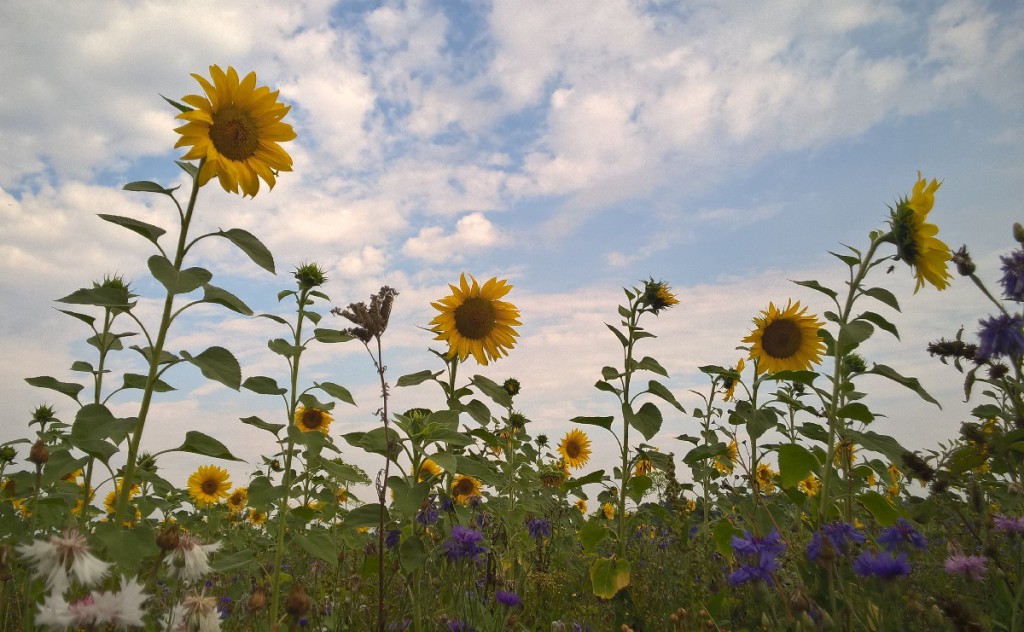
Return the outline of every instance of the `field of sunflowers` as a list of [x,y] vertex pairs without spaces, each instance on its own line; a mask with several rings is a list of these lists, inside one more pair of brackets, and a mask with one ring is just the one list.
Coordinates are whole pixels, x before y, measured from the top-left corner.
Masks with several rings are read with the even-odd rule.
[[[699,408],[685,408],[665,383],[669,373],[652,354],[658,316],[680,303],[668,282],[651,278],[626,289],[607,326],[622,355],[594,373],[609,415],[575,417],[562,438],[536,434],[515,400],[526,385],[474,375],[473,366],[498,362],[514,350],[523,320],[508,281],[463,275],[432,306],[433,368],[393,378],[386,372],[387,329],[397,289],[385,286],[365,301],[330,310],[324,269],[312,262],[299,266],[277,300],[293,306],[291,318],[253,313],[239,297],[213,284],[211,271],[186,265],[190,248],[202,238],[224,238],[260,267],[274,271],[273,256],[254,234],[237,228],[196,236],[188,232],[202,188],[215,179],[225,191],[253,197],[293,166],[282,144],[296,138],[278,94],[249,75],[212,65],[209,77],[194,75],[203,92],[167,102],[178,110],[181,166],[193,183],[186,201],[156,182],[125,184],[125,191],[160,196],[178,211],[176,232],[127,216],[99,215],[155,246],[147,267],[166,292],[157,323],[138,317],[133,289],[116,274],[58,299],[66,316],[89,329],[91,356],[74,363],[84,383],[32,375],[28,383],[74,400],[74,420],[62,421],[50,405],[33,411],[26,438],[0,445],[0,630],[330,630],[427,631],[1024,630],[1024,317],[1014,311],[1024,299],[1024,227],[1013,226],[1017,249],[1003,257],[999,292],[985,287],[966,248],[952,252],[929,219],[941,183],[919,176],[864,244],[832,254],[849,275],[840,288],[799,280],[835,305],[819,316],[798,302],[772,303],[754,317],[737,366],[700,366],[708,381]],[[915,453],[868,427],[875,416],[860,388],[862,375],[892,381],[913,397],[937,403],[917,379],[858,355],[859,346],[874,335],[897,335],[901,300],[873,279],[890,265],[911,269],[918,291],[942,290],[958,275],[974,281],[986,306],[976,344],[961,335],[934,340],[928,352],[962,376],[974,410],[957,435],[935,450]],[[150,412],[170,388],[162,376],[178,364],[190,364],[215,383],[281,400],[280,419],[242,418],[247,432],[272,434],[277,448],[248,480],[232,481],[219,461],[234,459],[231,447],[198,430],[188,431],[177,451],[208,458],[179,489],[161,475],[164,453],[147,453],[144,437]],[[164,348],[180,313],[198,304],[271,319],[282,334],[269,342],[287,377],[243,376],[234,354],[219,345],[193,355]],[[379,426],[367,432],[331,432],[336,408],[354,403],[349,389],[332,381],[310,381],[302,372],[303,353],[312,345],[364,345],[380,382]],[[677,454],[649,445],[669,408],[695,418],[699,434],[681,436]],[[444,408],[391,409],[392,390],[426,383],[441,390]],[[131,329],[144,372],[114,376],[105,368]],[[124,388],[142,393],[137,415],[118,419],[106,403]],[[341,445],[374,456],[380,469],[372,475],[337,456]],[[592,459],[596,435],[618,447],[614,463]],[[321,326],[327,310],[347,324],[342,330]]]

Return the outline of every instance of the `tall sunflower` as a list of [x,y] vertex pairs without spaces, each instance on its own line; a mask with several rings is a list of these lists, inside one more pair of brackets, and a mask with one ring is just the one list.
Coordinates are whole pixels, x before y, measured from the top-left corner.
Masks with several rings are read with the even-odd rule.
[[802,309],[798,300],[795,304],[790,300],[784,310],[780,310],[771,302],[767,310],[762,310],[761,317],[753,318],[756,328],[742,341],[751,345],[749,358],[757,360],[757,374],[766,372],[773,373],[786,370],[806,370],[821,361],[821,356],[825,349],[825,343],[816,331],[825,324],[812,315],[806,315],[806,308]]
[[418,481],[430,480],[441,474],[442,470],[432,459],[426,458],[421,464],[419,470]]
[[256,74],[252,71],[241,80],[235,69],[229,66],[226,72],[216,65],[209,67],[212,82],[197,74],[191,74],[203,88],[205,95],[186,95],[181,101],[195,108],[176,117],[187,122],[176,130],[181,136],[174,147],[191,146],[182,160],[204,160],[199,175],[199,186],[204,185],[216,175],[225,191],[237,193],[240,186],[244,195],[254,196],[258,193],[260,177],[273,189],[277,172],[292,170],[292,159],[279,143],[293,140],[297,136],[290,125],[281,121],[291,108],[277,101],[279,91],[271,91],[267,86],[256,86]]
[[562,456],[566,465],[574,469],[582,468],[588,462],[591,452],[590,447],[591,443],[587,435],[579,429],[573,429],[565,435],[558,448],[559,452]]
[[910,197],[901,199],[891,213],[890,220],[892,239],[897,245],[897,257],[914,268],[916,280],[915,293],[923,287],[926,281],[941,291],[947,287],[951,278],[947,268],[948,261],[953,257],[947,244],[937,238],[938,226],[925,221],[934,204],[934,194],[942,184],[934,179],[929,183],[919,173]]
[[437,340],[447,341],[449,345],[448,358],[457,356],[462,362],[471,354],[481,366],[508,354],[508,350],[513,347],[518,333],[514,328],[519,322],[520,312],[514,304],[500,300],[513,288],[505,281],[492,278],[480,286],[474,277],[470,276],[471,284],[467,282],[466,275],[462,273],[459,286],[448,284],[453,294],[430,304],[440,312],[430,323]]
[[301,404],[297,407],[294,417],[294,422],[302,432],[318,431],[324,434],[328,434],[329,425],[333,421],[333,417],[327,412],[321,409],[313,407],[309,408]]
[[228,497],[231,485],[228,472],[222,468],[214,465],[201,466],[189,477],[187,482],[188,490],[194,504],[200,508],[217,503],[222,498]]
[[481,482],[472,476],[462,475],[457,475],[454,480],[452,486],[452,493],[456,502],[462,505],[466,505],[472,497],[479,496],[481,492]]
[[[738,378],[728,376],[723,378],[722,387],[723,398],[725,402],[732,401],[735,397],[735,388],[739,382]],[[735,369],[736,373],[741,375],[745,367],[745,362],[743,358],[740,358]]]

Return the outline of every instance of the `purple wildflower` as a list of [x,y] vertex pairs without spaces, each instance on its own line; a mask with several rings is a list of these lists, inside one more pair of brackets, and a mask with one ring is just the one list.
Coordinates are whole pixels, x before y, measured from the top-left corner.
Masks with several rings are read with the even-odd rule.
[[551,524],[549,521],[537,518],[530,518],[525,522],[529,532],[529,534],[532,538],[539,540],[542,538],[550,538],[551,534]]
[[993,523],[995,531],[1014,533],[1024,533],[1024,516],[1015,518],[1003,515],[997,515],[993,517]]
[[895,557],[888,551],[874,554],[865,549],[853,562],[853,571],[860,576],[877,576],[884,579],[890,579],[909,574],[912,569],[906,558],[906,553],[900,553]]
[[922,549],[927,547],[927,540],[905,519],[901,517],[897,521],[893,526],[884,530],[877,539],[878,543],[884,545],[888,551],[895,551],[902,543],[907,543],[918,549]]
[[497,602],[510,608],[521,605],[521,599],[515,592],[498,590],[495,596]]
[[1009,299],[1019,302],[1024,302],[1024,250],[1018,249],[1007,255],[1001,257],[1003,274],[1000,280],[1004,289],[1004,296]]
[[761,580],[768,584],[773,584],[772,573],[780,567],[776,558],[785,551],[785,547],[777,530],[773,530],[765,537],[754,536],[747,530],[742,538],[733,536],[732,541],[732,547],[735,553],[746,557],[745,561],[734,571],[727,578],[730,584],[735,586],[750,581]]
[[450,512],[455,512],[455,505],[454,501],[450,498],[443,498],[440,507],[441,511]]
[[415,517],[416,522],[422,525],[427,526],[435,524],[440,519],[440,515],[435,502],[435,496],[431,495],[428,501],[421,506]]
[[400,541],[401,531],[396,529],[392,529],[387,532],[385,536],[384,542],[386,549],[393,549],[399,545]]
[[772,574],[778,569],[780,565],[774,556],[761,556],[755,560],[754,564],[744,564],[727,576],[727,580],[731,586],[736,586],[751,581],[761,580],[769,585],[773,584]]
[[819,556],[826,537],[838,555],[848,554],[851,544],[861,544],[865,542],[865,538],[852,524],[844,522],[833,522],[823,525],[821,529],[813,534],[812,539],[807,548],[808,560],[815,561]]
[[956,554],[946,559],[944,563],[944,568],[947,573],[952,574],[961,574],[966,576],[971,580],[980,582],[984,580],[987,571],[986,564],[987,559],[983,556],[971,556]]
[[981,327],[979,334],[980,341],[976,357],[983,360],[987,360],[1006,356],[1017,357],[1024,355],[1024,321],[1020,315],[1011,316],[1002,314],[979,321]]
[[780,533],[774,529],[766,536],[762,537],[754,536],[747,530],[743,538],[732,536],[732,547],[735,553],[739,554],[754,555],[769,555],[774,558],[785,552],[785,545],[781,542]]
[[442,544],[446,555],[450,560],[471,559],[479,562],[482,554],[487,550],[479,545],[484,535],[476,530],[455,525],[452,529],[448,539]]
[[447,625],[447,632],[477,632],[475,627],[468,623],[462,620],[452,620]]

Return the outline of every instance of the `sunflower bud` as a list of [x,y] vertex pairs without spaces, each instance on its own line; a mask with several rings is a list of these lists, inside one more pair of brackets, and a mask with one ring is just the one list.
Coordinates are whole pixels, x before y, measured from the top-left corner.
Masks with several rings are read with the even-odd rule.
[[966,244],[953,253],[951,258],[958,272],[962,276],[971,276],[976,270],[976,266],[966,248]]
[[510,397],[514,397],[520,393],[521,387],[520,383],[517,379],[513,378],[507,378],[503,384],[503,387]]
[[652,278],[644,282],[644,287],[641,299],[641,303],[649,308],[652,313],[657,314],[663,309],[670,308],[680,302],[672,291],[669,285],[662,281],[654,281]]
[[37,466],[40,467],[47,463],[49,459],[49,451],[44,441],[40,439],[32,447],[29,453],[28,460]]
[[1015,240],[1024,245],[1024,227],[1019,223],[1014,223],[1012,230],[1012,233]]
[[55,416],[55,411],[53,407],[46,405],[40,405],[32,412],[32,419],[29,425],[37,423],[41,425],[57,420]]
[[306,263],[298,267],[294,273],[294,276],[298,283],[300,289],[308,290],[323,285],[327,279],[324,271],[317,263]]
[[16,450],[12,446],[7,445],[0,447],[0,463],[9,463],[13,462],[16,457]]

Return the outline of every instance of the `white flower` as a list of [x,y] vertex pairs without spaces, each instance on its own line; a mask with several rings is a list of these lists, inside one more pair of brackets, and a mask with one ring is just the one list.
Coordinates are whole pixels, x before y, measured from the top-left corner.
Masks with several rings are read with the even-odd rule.
[[38,626],[44,626],[49,630],[65,630],[76,618],[69,608],[69,604],[64,600],[61,593],[54,593],[46,597],[43,603],[39,605],[39,609],[35,618],[35,624]]
[[221,542],[203,545],[198,538],[189,534],[185,534],[180,537],[178,545],[170,556],[166,560],[171,575],[179,577],[185,581],[192,581],[200,578],[210,572],[208,558],[209,554],[218,551],[221,547]]
[[205,592],[201,594],[193,593],[185,597],[184,601],[174,607],[164,623],[164,632],[187,632],[197,630],[201,632],[219,632],[221,628],[221,621],[217,607],[217,598],[205,596]]
[[30,544],[16,547],[21,554],[36,566],[35,577],[46,577],[47,588],[53,593],[62,595],[69,589],[71,576],[84,586],[90,586],[99,582],[108,574],[110,564],[99,559],[90,553],[87,539],[74,529],[67,529],[59,536],[51,536],[49,540],[37,540]]
[[93,591],[92,595],[93,601],[92,609],[94,625],[112,625],[118,630],[126,630],[130,627],[142,627],[146,624],[143,620],[145,614],[142,605],[150,597],[143,592],[143,585],[132,579],[123,578],[121,584],[121,590],[116,593],[108,591],[101,592]]

